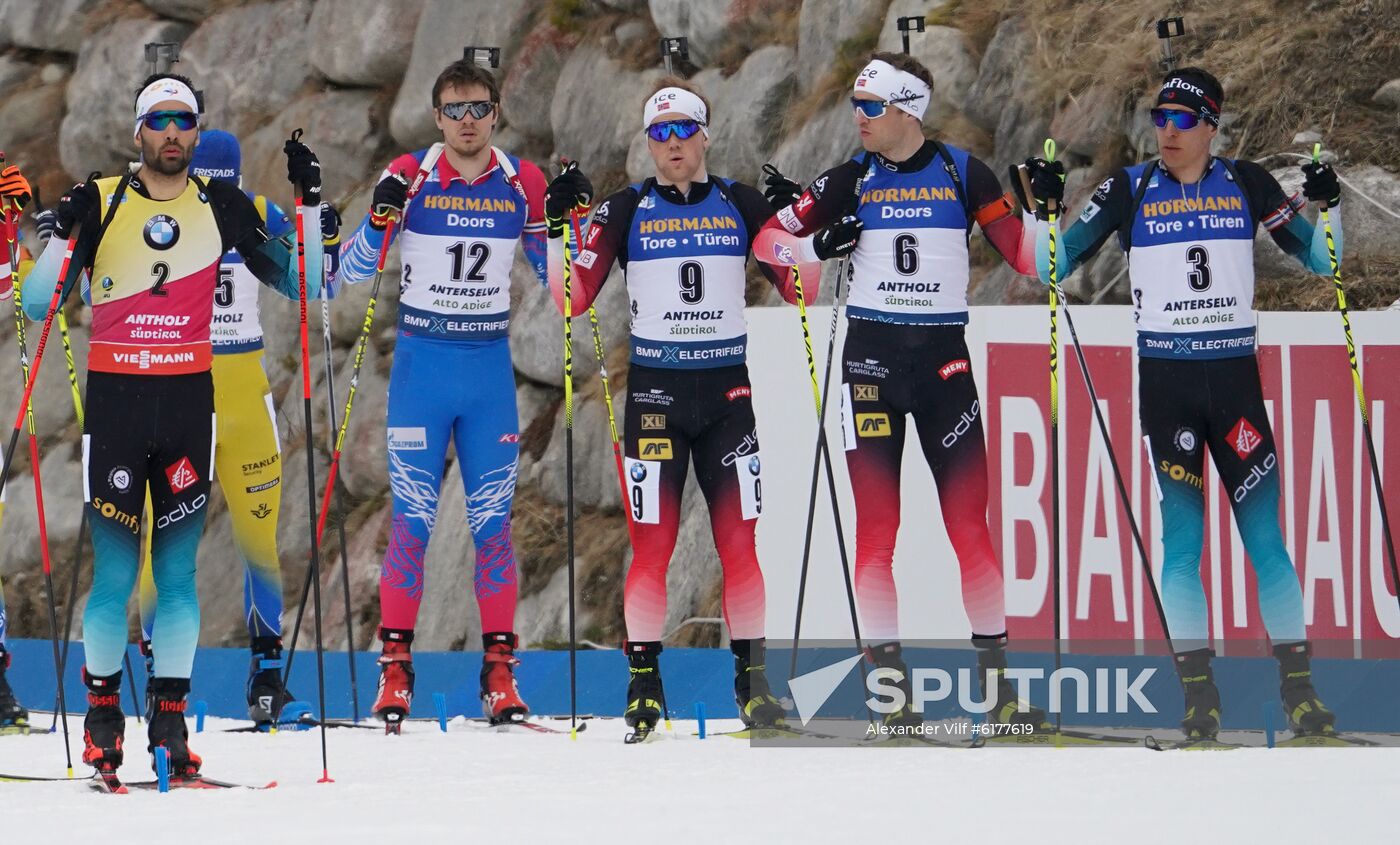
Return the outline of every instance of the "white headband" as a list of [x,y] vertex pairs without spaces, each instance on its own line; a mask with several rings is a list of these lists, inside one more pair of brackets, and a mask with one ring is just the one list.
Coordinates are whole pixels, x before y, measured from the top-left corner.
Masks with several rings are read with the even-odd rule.
[[648,99],[644,112],[643,129],[647,127],[660,115],[679,115],[692,118],[700,123],[703,132],[708,138],[708,111],[700,97],[689,91],[675,87],[667,87],[658,91]]
[[178,101],[192,112],[199,113],[198,99],[194,91],[182,81],[168,77],[163,77],[152,82],[141,91],[137,98],[135,109],[135,132],[139,134],[142,118],[158,103],[171,100]]
[[922,120],[930,99],[931,87],[913,74],[898,69],[883,60],[873,60],[861,71],[854,84],[853,90],[858,93],[864,91],[878,96],[892,106]]

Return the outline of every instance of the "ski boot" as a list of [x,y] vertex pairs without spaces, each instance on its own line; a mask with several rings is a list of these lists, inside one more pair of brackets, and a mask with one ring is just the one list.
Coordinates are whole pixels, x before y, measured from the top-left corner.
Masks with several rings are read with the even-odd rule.
[[284,706],[294,698],[285,688],[282,673],[285,664],[282,658],[282,642],[279,636],[254,637],[251,646],[252,655],[246,690],[249,717],[260,730],[275,726]]
[[156,678],[151,683],[151,697],[154,705],[148,721],[148,750],[152,755],[152,767],[156,769],[154,756],[156,748],[164,748],[168,753],[169,773],[170,779],[189,779],[197,777],[203,760],[188,747],[188,730],[185,717],[190,682],[189,678]]
[[922,714],[913,710],[913,700],[912,683],[906,663],[902,660],[902,646],[897,640],[867,648],[867,656],[875,663],[876,671],[893,678],[897,688],[903,693],[904,703],[900,708],[883,715],[884,727],[899,729],[918,729],[924,722]]
[[10,654],[0,645],[0,733],[13,731],[22,732],[27,731],[29,713],[16,699],[11,688],[5,678],[5,673],[10,664]]
[[1278,661],[1281,684],[1280,694],[1287,716],[1290,730],[1297,736],[1326,736],[1335,735],[1335,716],[1319,699],[1312,683],[1310,664],[1311,647],[1309,642],[1303,641],[1297,643],[1275,646],[1273,652]]
[[989,724],[1030,725],[1032,732],[1048,732],[1054,730],[1046,718],[1046,711],[1019,699],[1014,686],[1006,677],[1007,662],[1006,655],[1007,636],[1003,634],[996,636],[973,636],[972,641],[977,652],[979,679],[984,700],[991,704],[986,716]]
[[125,720],[120,703],[121,670],[109,676],[94,677],[84,668],[82,676],[87,689],[88,711],[84,720],[84,741],[83,762],[94,767],[104,783],[115,784],[115,788],[121,788],[115,773],[122,763]]
[[480,678],[480,696],[485,716],[491,725],[497,725],[523,721],[530,710],[519,694],[512,668],[520,662],[513,654],[518,640],[514,632],[495,632],[483,634],[484,655]]
[[1175,659],[1185,694],[1185,716],[1181,725],[1187,741],[1208,741],[1215,740],[1220,729],[1221,703],[1219,692],[1214,682],[1210,662],[1214,654],[1208,647],[1176,654]]
[[766,644],[762,637],[748,640],[731,640],[731,650],[735,659],[735,694],[740,716],[747,728],[785,728],[784,709],[771,693],[765,672]]
[[381,669],[377,697],[373,707],[374,715],[384,721],[386,734],[398,735],[401,731],[403,721],[408,717],[411,707],[415,676],[410,648],[414,636],[413,631],[381,628],[379,634],[383,647],[379,662]]
[[154,658],[151,640],[143,637],[139,644],[139,651],[142,656],[145,669],[145,679],[146,683],[143,711],[148,721],[154,711],[154,706],[152,692],[152,682],[155,678],[154,671]]
[[625,737],[625,742],[629,744],[640,743],[648,737],[666,712],[664,692],[660,675],[658,657],[663,648],[659,641],[627,642],[625,648],[629,664],[630,679],[627,693],[628,701],[624,715],[625,723],[634,731]]

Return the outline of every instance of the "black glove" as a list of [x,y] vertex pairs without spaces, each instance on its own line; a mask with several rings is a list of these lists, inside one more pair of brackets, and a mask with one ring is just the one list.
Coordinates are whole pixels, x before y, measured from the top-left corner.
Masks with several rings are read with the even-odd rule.
[[1303,187],[1304,195],[1309,201],[1323,203],[1329,209],[1339,205],[1341,198],[1341,187],[1333,167],[1329,164],[1318,162],[1310,162],[1301,166],[1305,176]]
[[1065,170],[1063,163],[1059,161],[1050,162],[1042,158],[1033,157],[1026,160],[1026,165],[1030,178],[1036,216],[1044,219],[1048,216],[1047,211],[1052,205],[1057,214],[1063,207]]
[[57,220],[55,210],[48,209],[33,215],[36,236],[40,244],[44,244],[54,236]]
[[545,198],[545,216],[551,236],[562,234],[566,219],[570,211],[576,208],[588,208],[591,204],[594,190],[591,182],[574,161],[547,186]]
[[333,205],[324,202],[320,208],[320,218],[323,243],[332,244],[338,242],[342,220],[340,215]]
[[861,220],[853,216],[846,216],[822,229],[814,238],[813,247],[818,258],[823,261],[833,258],[842,258],[851,254],[855,249],[864,225]]
[[61,238],[68,238],[77,224],[87,221],[100,205],[100,198],[95,184],[90,181],[77,184],[62,196],[55,210],[55,221],[54,234]]
[[379,181],[374,190],[371,205],[371,214],[370,221],[372,228],[383,231],[392,217],[401,215],[407,201],[408,183],[399,174],[391,174]]
[[284,143],[284,153],[287,158],[287,169],[289,181],[300,190],[303,204],[309,206],[319,206],[321,201],[321,175],[319,161],[311,150],[297,139],[300,135],[298,130],[298,135]]
[[777,168],[770,164],[763,167],[766,174],[764,195],[773,209],[777,211],[794,204],[801,196],[802,190],[799,184],[783,175]]

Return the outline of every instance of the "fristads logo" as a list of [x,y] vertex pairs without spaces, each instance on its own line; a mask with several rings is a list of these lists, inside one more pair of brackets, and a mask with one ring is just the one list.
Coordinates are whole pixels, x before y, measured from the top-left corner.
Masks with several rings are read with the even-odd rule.
[[164,214],[157,214],[150,218],[146,223],[143,229],[143,236],[146,244],[150,247],[157,250],[166,250],[174,246],[178,241],[180,233],[177,221],[173,218]]

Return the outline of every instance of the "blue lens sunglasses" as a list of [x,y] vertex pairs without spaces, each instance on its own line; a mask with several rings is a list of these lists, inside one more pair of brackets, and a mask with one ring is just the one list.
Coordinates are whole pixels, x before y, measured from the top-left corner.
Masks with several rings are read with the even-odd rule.
[[149,112],[142,117],[144,125],[151,130],[158,131],[164,130],[173,122],[179,131],[188,131],[194,129],[198,124],[198,115],[194,112],[179,110],[161,110]]
[[664,142],[673,135],[680,140],[687,140],[702,130],[702,125],[699,121],[692,119],[681,119],[678,120],[652,124],[646,128],[646,133],[651,140],[658,142]]

